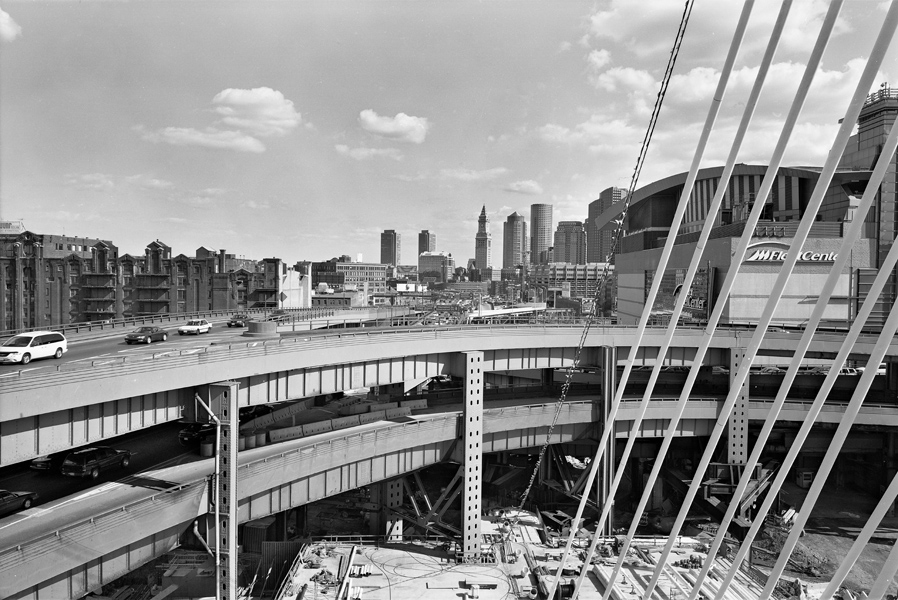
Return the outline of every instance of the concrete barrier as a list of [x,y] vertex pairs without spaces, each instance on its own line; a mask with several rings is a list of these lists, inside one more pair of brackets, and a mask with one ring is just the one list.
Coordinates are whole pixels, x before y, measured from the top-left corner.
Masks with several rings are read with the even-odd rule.
[[354,404],[347,406],[342,407],[337,411],[341,416],[356,415],[365,413],[369,411],[369,404]]
[[428,407],[426,399],[418,399],[416,400],[410,400],[400,401],[400,407],[404,408],[408,408],[412,410],[421,409],[425,409]]
[[313,435],[319,433],[325,432],[332,431],[332,425],[330,420],[326,421],[302,425],[303,436]]
[[409,416],[411,413],[411,409],[407,408],[393,408],[385,411],[386,418],[396,418],[404,416]]
[[274,429],[269,432],[269,438],[272,443],[277,443],[303,437],[303,426],[296,426],[279,429]]
[[369,412],[372,412],[382,410],[387,410],[399,407],[399,402],[388,402],[382,403],[368,405],[369,407]]
[[386,419],[386,411],[380,410],[377,411],[371,412],[360,415],[359,416],[360,425],[361,424],[369,423]]
[[340,429],[348,427],[356,426],[360,424],[360,420],[359,416],[348,416],[346,417],[342,417],[331,420],[332,428],[334,430]]

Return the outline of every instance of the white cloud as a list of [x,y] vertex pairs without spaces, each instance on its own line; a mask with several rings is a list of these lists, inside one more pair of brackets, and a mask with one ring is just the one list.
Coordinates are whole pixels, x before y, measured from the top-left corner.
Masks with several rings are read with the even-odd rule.
[[423,173],[417,173],[419,174],[411,175],[398,174],[391,176],[394,178],[402,181],[411,182],[423,181],[423,180],[427,179],[427,175]]
[[639,133],[623,119],[608,119],[601,115],[592,115],[590,119],[571,128],[556,124],[546,124],[537,130],[538,137],[545,141],[567,145],[604,143],[615,144],[625,139],[633,137]]
[[403,156],[401,152],[396,149],[390,148],[382,149],[361,147],[355,148],[350,148],[346,145],[339,144],[334,147],[339,154],[361,161],[381,157],[390,158],[397,161],[402,160]]
[[0,40],[7,42],[11,42],[21,35],[22,31],[21,27],[16,23],[8,13],[1,9],[0,10]]
[[529,180],[523,180],[521,181],[513,182],[507,185],[504,190],[517,193],[531,195],[537,195],[543,193],[543,189],[537,181]]
[[262,153],[266,149],[263,143],[255,138],[238,131],[220,130],[210,127],[202,131],[192,128],[168,127],[155,131],[147,131],[142,125],[134,128],[140,135],[143,140],[155,143],[166,143],[179,146],[197,146],[218,149],[223,149],[255,153]]
[[360,111],[359,122],[361,127],[365,130],[379,136],[395,140],[420,144],[424,141],[430,126],[427,118],[411,116],[404,113],[399,113],[394,117],[379,116],[376,112],[370,109]]
[[508,169],[500,167],[496,168],[477,171],[475,170],[459,168],[451,169],[441,169],[440,174],[441,178],[446,179],[452,179],[469,182],[476,182],[492,180],[507,173]]
[[251,209],[260,210],[270,209],[270,204],[266,201],[260,201],[250,200],[241,204],[243,207]]
[[568,41],[564,41],[559,44],[558,51],[559,53],[563,53],[569,51],[572,47],[572,43]]
[[220,188],[204,188],[206,189],[198,190],[190,193],[182,200],[186,203],[192,206],[201,207],[206,207],[210,206],[216,201],[218,197],[225,193],[225,190]]
[[636,92],[648,93],[654,90],[656,93],[658,86],[654,78],[647,71],[626,67],[612,67],[606,71],[594,76],[589,79],[597,88],[610,92],[618,91],[620,89]]
[[172,182],[147,176],[145,175],[139,174],[125,177],[124,181],[129,184],[149,189],[166,189],[172,187]]
[[282,93],[267,87],[248,89],[228,88],[213,96],[214,112],[222,117],[217,123],[234,129],[225,129],[215,126],[199,129],[191,127],[168,127],[149,132],[143,125],[134,127],[143,140],[155,143],[165,143],[181,146],[194,146],[254,153],[263,153],[266,149],[265,145],[254,136],[267,137],[285,136],[302,122],[301,115],[295,110],[293,102],[285,98]]
[[82,190],[103,191],[110,191],[115,188],[114,178],[110,175],[99,173],[91,173],[89,174],[70,174],[66,176],[66,184]]
[[276,136],[284,136],[298,126],[302,122],[301,114],[296,111],[293,102],[285,98],[281,92],[267,87],[248,89],[228,88],[218,93],[211,101],[216,105],[215,112],[223,117],[221,122],[229,126],[263,137]]
[[590,68],[598,71],[608,65],[611,61],[611,55],[609,51],[605,49],[599,50],[592,50],[587,57],[587,61]]

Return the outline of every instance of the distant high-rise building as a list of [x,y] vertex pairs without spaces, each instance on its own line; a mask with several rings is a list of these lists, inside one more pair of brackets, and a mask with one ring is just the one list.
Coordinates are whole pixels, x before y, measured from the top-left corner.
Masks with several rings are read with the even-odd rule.
[[418,265],[419,281],[427,283],[445,283],[450,280],[455,269],[455,264],[451,254],[443,252],[434,252],[426,251],[419,254]]
[[549,204],[531,204],[531,242],[530,246],[531,258],[532,263],[544,262],[548,249],[552,246],[553,240],[552,216],[553,206]]
[[437,237],[435,233],[432,233],[427,230],[422,230],[418,235],[418,255],[425,252],[435,252],[437,244]]
[[560,221],[554,236],[554,246],[553,261],[558,262],[574,264],[586,264],[586,232],[582,222],[578,221]]
[[490,222],[485,210],[484,205],[478,220],[478,231],[475,237],[475,265],[477,269],[485,269],[491,266],[491,243]]
[[524,264],[525,260],[525,255],[528,250],[527,223],[523,216],[515,212],[508,216],[503,226],[503,269],[512,268]]
[[380,263],[398,266],[400,259],[400,255],[401,245],[400,234],[394,230],[384,230],[381,235],[381,248]]
[[618,203],[626,197],[626,189],[611,187],[601,191],[598,199],[589,204],[587,220],[585,226],[587,238],[587,254],[586,258],[588,263],[600,262],[605,261],[612,249],[613,235],[617,227],[616,223],[610,223],[601,229],[596,228],[595,219],[612,206]]

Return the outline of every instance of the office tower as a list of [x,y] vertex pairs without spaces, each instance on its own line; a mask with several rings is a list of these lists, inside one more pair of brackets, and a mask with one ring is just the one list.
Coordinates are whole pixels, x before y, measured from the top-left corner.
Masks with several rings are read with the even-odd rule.
[[554,246],[553,261],[561,263],[580,264],[586,264],[586,233],[582,222],[578,221],[560,221],[554,236]]
[[552,246],[553,239],[552,218],[552,213],[553,207],[549,204],[531,204],[531,242],[530,246],[531,256],[531,263],[545,263],[548,249]]
[[525,254],[528,250],[527,223],[523,216],[515,212],[508,216],[503,226],[503,268],[512,268],[524,264]]
[[380,263],[398,266],[400,259],[400,251],[401,247],[400,234],[394,230],[385,230],[381,235],[381,244]]
[[475,267],[482,270],[491,266],[491,242],[490,223],[484,205],[478,220],[478,231],[475,237]]
[[626,197],[626,189],[611,187],[602,191],[597,199],[589,204],[587,220],[585,224],[587,239],[587,263],[604,262],[612,250],[612,238],[617,226],[615,223],[609,223],[604,227],[600,229],[596,226],[596,219],[612,206],[618,203]]
[[423,283],[444,283],[450,280],[455,269],[455,264],[451,253],[426,251],[419,254],[418,263],[418,268],[419,280]]
[[436,234],[432,233],[427,230],[422,230],[418,235],[418,255],[425,252],[436,252]]

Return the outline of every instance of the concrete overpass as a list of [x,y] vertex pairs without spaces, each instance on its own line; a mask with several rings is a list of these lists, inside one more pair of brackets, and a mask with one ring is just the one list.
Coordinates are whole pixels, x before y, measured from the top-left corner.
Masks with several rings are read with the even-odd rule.
[[[249,406],[367,387],[405,387],[438,374],[464,375],[466,358],[480,356],[483,375],[513,378],[515,373],[569,367],[581,332],[578,326],[459,327],[352,330],[210,346],[204,350],[134,360],[116,359],[79,367],[66,367],[34,378],[27,373],[0,381],[1,460],[6,465],[59,449],[89,443],[195,413],[194,393],[208,396],[210,387],[227,380],[237,391],[237,405]],[[25,518],[4,529],[0,561],[0,596],[14,598],[48,598],[75,596],[110,581],[171,548],[196,518],[208,513],[211,460],[144,474],[98,488],[84,500],[67,500],[29,510]],[[466,461],[459,442],[467,406],[442,412],[393,417],[270,446],[240,452],[237,476],[237,515],[241,523],[365,485],[374,484],[444,460]],[[555,398],[499,408],[483,402],[478,454],[542,445],[555,409]],[[601,419],[602,397],[565,403],[551,442],[566,443],[592,438]],[[592,331],[581,365],[600,365],[601,346],[628,348],[633,330],[615,327]],[[718,399],[694,400],[681,423],[681,435],[705,435],[719,413]],[[742,347],[750,331],[721,331],[715,336],[710,361],[726,364],[730,350]],[[689,363],[702,330],[684,330],[664,361],[673,364]],[[661,436],[673,403],[656,399],[639,432],[646,436]],[[863,409],[858,423],[898,426],[898,408],[872,405]],[[772,356],[789,356],[798,334],[779,332],[768,335],[763,351]],[[841,336],[823,333],[816,338],[810,352],[819,357],[834,356]],[[626,436],[635,409],[624,406],[615,424],[617,436]],[[650,331],[637,360],[654,362],[652,339],[660,332]],[[789,402],[782,418],[800,418],[807,407],[801,402]],[[765,403],[760,397],[749,403],[749,418],[764,419]],[[838,422],[841,407],[829,405],[820,420]],[[854,349],[861,356],[873,340],[862,340]],[[898,356],[898,344],[891,345],[890,356]]]
[[[484,372],[506,374],[524,370],[564,368],[572,364],[581,332],[580,326],[524,325],[502,326],[495,325],[341,330],[292,334],[271,340],[245,341],[135,357],[108,357],[90,364],[62,365],[56,371],[26,372],[0,379],[0,467],[65,449],[93,443],[157,424],[195,415],[194,389],[201,386],[228,380],[239,382],[238,406],[244,407],[363,388],[413,385],[433,376],[462,373],[462,352],[473,350],[484,351]],[[597,366],[600,345],[626,350],[631,345],[635,328],[605,327],[592,329],[581,364]],[[730,351],[746,346],[751,330],[718,330],[706,360],[707,364],[728,365]],[[663,361],[673,365],[689,365],[703,334],[701,329],[683,329]],[[761,354],[789,358],[801,334],[771,331],[765,338]],[[841,344],[840,334],[818,334],[807,356],[831,359]],[[649,330],[635,360],[654,363],[663,329]],[[860,339],[853,350],[859,358],[870,352],[875,340],[872,336]],[[898,340],[891,345],[888,356],[898,358]],[[890,373],[890,389],[898,388],[895,372]]]

